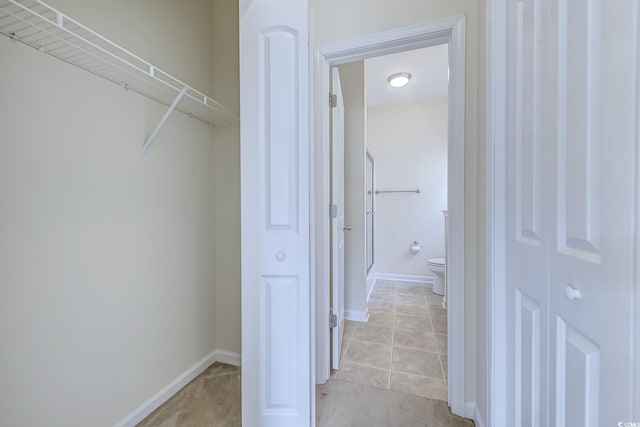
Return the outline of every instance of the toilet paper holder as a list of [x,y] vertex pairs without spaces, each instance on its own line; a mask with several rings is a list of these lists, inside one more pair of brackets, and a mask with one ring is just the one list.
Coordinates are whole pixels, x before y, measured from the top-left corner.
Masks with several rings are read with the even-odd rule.
[[420,252],[422,248],[418,241],[416,239],[414,242],[410,244],[410,250],[412,253],[416,253]]

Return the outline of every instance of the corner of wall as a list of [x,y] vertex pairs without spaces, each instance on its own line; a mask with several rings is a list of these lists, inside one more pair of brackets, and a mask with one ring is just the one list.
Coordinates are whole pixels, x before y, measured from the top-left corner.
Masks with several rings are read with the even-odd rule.
[[[216,240],[215,245],[215,256],[216,274],[215,278],[216,294],[216,347],[220,355],[231,355],[227,363],[235,364],[233,360],[241,353],[241,329],[240,204],[240,135],[238,127],[216,129],[215,154],[214,164],[215,174],[214,198],[216,202],[215,223]],[[213,36],[212,50],[216,59],[213,72],[213,95],[234,111],[238,111],[240,102],[239,91],[239,13],[237,0],[215,0],[213,4],[213,14],[212,18]]]

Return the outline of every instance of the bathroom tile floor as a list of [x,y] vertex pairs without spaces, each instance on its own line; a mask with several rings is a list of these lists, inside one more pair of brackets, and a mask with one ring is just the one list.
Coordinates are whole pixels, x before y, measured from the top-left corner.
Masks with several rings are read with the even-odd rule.
[[[446,402],[447,391],[446,378],[447,355],[446,312],[441,306],[442,298],[432,293],[428,285],[378,280],[368,305],[370,316],[369,323],[348,322],[346,326],[341,367],[326,384],[317,386],[316,418],[318,427],[389,427],[393,426],[412,427],[436,426],[441,427],[473,427],[473,422],[452,415]],[[237,427],[241,425],[241,391],[240,368],[219,363],[215,363],[140,423],[138,427]]]
[[332,375],[336,379],[428,398],[447,401],[447,312],[442,306],[442,297],[432,293],[431,285],[411,282],[401,282],[385,280],[377,280],[368,304],[369,323],[347,321],[342,346],[341,365]]
[[[327,383],[316,387],[316,426],[324,427],[472,427],[474,422],[452,415],[446,402],[409,395],[403,393],[331,378]],[[137,426],[145,427],[241,427],[241,392],[240,369],[233,366],[216,363],[175,395]]]

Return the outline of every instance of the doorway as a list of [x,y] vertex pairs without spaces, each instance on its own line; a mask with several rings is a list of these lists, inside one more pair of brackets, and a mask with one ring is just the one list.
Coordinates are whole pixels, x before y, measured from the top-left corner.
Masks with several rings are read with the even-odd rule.
[[333,66],[355,61],[419,48],[445,44],[449,46],[450,74],[449,116],[448,178],[447,191],[451,196],[448,203],[450,227],[449,246],[447,251],[449,292],[448,297],[450,308],[447,321],[449,332],[453,338],[448,342],[449,404],[454,414],[465,416],[464,388],[465,384],[464,342],[464,173],[464,118],[465,76],[464,17],[455,17],[433,23],[387,32],[318,48],[314,56],[315,120],[314,180],[316,225],[315,229],[316,331],[316,383],[325,383],[330,373],[329,346],[330,327],[326,320],[328,316],[330,282],[328,277],[330,253],[329,246],[329,217],[325,208],[330,205],[328,186],[329,162],[329,98],[324,94],[329,93],[329,70]]
[[[448,59],[448,44],[443,44],[376,57],[332,67],[332,75],[339,73],[340,91],[334,83],[333,92],[337,101],[332,105],[332,135],[340,144],[332,143],[332,177],[345,176],[337,185],[344,191],[344,215],[347,232],[338,234],[344,241],[344,262],[332,263],[332,272],[344,265],[344,310],[333,309],[333,313],[345,312],[345,328],[341,322],[331,329],[333,349],[332,369],[337,379],[439,400],[447,401],[447,312],[443,305],[444,263],[435,267],[428,264],[445,258],[445,220],[442,211],[447,209]],[[399,72],[408,79],[403,87],[394,87],[389,80]],[[373,265],[373,218],[378,225],[376,259]],[[338,214],[331,222],[342,224],[340,202],[333,200]],[[373,181],[373,155],[377,155],[376,186]],[[344,119],[334,120],[333,115],[343,111]],[[343,287],[333,283],[332,296]],[[341,345],[340,361],[335,359],[335,351]],[[342,133],[336,133],[336,124],[343,124]],[[345,174],[335,174],[338,169],[345,169]]]

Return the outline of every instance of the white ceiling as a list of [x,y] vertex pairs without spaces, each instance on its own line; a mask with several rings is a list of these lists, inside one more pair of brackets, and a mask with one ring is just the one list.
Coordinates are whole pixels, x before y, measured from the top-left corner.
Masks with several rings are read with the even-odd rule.
[[[365,60],[365,76],[367,105],[376,105],[398,103],[447,96],[448,92],[448,44],[397,53]],[[390,75],[399,72],[408,72],[413,76],[408,84],[402,88],[394,88],[388,84],[387,79]]]

